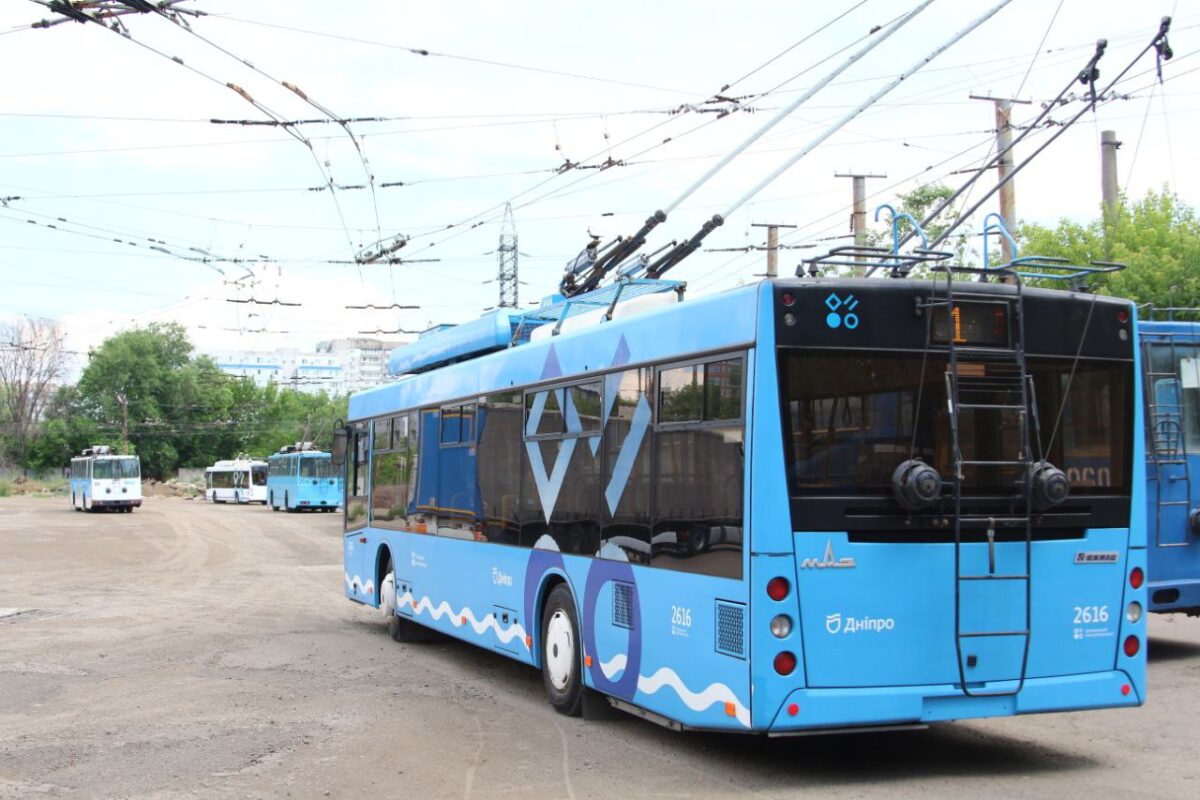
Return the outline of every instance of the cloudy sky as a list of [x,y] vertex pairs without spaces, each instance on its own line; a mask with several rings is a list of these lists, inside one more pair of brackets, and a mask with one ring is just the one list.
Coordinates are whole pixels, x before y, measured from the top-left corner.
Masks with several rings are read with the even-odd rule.
[[[60,318],[80,353],[117,330],[156,320],[182,321],[199,348],[311,346],[320,339],[468,320],[496,302],[496,250],[504,204],[511,201],[519,238],[522,305],[554,290],[563,266],[589,239],[630,233],[760,125],[851,53],[873,29],[908,11],[916,0],[837,0],[831,3],[673,1],[449,3],[194,0],[190,32],[159,16],[126,16],[127,38],[93,24],[29,28],[52,13],[31,1],[0,4],[0,199],[0,318],[24,314]],[[987,156],[994,126],[992,104],[968,99],[969,93],[1030,99],[1013,112],[1016,124],[1034,117],[1087,61],[1100,37],[1110,42],[1100,66],[1104,86],[1150,41],[1163,15],[1174,15],[1172,60],[1157,86],[1153,53],[1139,61],[1117,87],[1120,95],[1080,121],[1016,179],[1017,215],[1024,221],[1087,220],[1098,214],[1100,130],[1118,131],[1121,187],[1134,197],[1167,184],[1192,206],[1200,200],[1200,169],[1188,146],[1200,134],[1200,4],[1194,0],[1017,0],[827,141],[738,211],[671,277],[688,281],[690,294],[720,291],[763,271],[763,254],[728,251],[764,241],[758,222],[792,224],[784,243],[830,245],[849,228],[850,182],[834,172],[886,173],[868,183],[872,207],[929,182],[957,183]],[[841,116],[993,4],[982,0],[940,0],[789,117],[673,212],[649,247],[689,235]],[[356,265],[355,254],[398,236],[410,237],[399,265]],[[704,102],[719,93],[739,100],[739,112],[719,117]],[[345,306],[395,303],[418,309],[361,312]],[[1036,131],[1016,154],[1027,155],[1054,131]],[[339,128],[321,109],[343,118],[378,117]],[[276,119],[313,121],[286,129],[258,123]],[[610,158],[622,165],[605,170],[560,167],[597,165]],[[279,83],[296,84],[317,106],[306,103]],[[1059,121],[1079,110],[1075,102],[1051,113]],[[793,251],[781,262],[790,270],[805,251]]]

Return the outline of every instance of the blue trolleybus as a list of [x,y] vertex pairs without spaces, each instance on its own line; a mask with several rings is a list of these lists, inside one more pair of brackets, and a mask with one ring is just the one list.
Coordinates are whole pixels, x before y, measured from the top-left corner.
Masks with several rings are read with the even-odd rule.
[[1145,696],[1145,483],[1134,310],[1129,302],[1080,291],[1025,287],[1016,268],[987,272],[923,264],[924,278],[856,279],[821,276],[849,257],[844,251],[792,279],[775,279],[683,303],[683,284],[624,276],[611,285],[530,311],[499,309],[467,324],[437,329],[392,353],[390,371],[405,378],[353,396],[334,452],[345,459],[345,593],[353,601],[381,609],[397,641],[420,641],[437,630],[541,669],[549,702],[561,713],[618,708],[676,729],[716,729],[784,735],[822,729],[916,726],[945,720],[1142,704]]
[[1146,408],[1147,440],[1146,451],[1149,594],[1149,609],[1154,612],[1186,612],[1194,617],[1200,615],[1200,484],[1193,484],[1190,477],[1200,469],[1200,309],[1169,309],[1150,309],[1140,327]]
[[268,458],[266,484],[266,502],[275,511],[283,510],[289,512],[304,510],[334,511],[341,506],[343,491],[342,477],[333,466],[330,453],[314,449],[311,442],[299,442],[284,447]]

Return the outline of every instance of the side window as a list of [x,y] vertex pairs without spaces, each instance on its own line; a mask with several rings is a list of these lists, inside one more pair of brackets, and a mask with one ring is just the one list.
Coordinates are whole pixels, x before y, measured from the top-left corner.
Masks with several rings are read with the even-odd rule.
[[[398,530],[416,530],[413,511],[415,478],[417,463],[416,412],[410,415],[402,415],[388,419],[387,426],[392,436],[384,439],[377,438],[372,460],[371,503],[371,524],[379,528]],[[379,438],[379,427],[375,434]]]
[[613,398],[604,428],[602,445],[605,469],[602,478],[602,520],[601,555],[617,556],[611,548],[618,548],[631,563],[649,564],[651,556],[652,438],[653,405],[652,368],[641,368],[605,376],[604,398]]
[[514,545],[520,544],[518,514],[521,486],[522,431],[524,422],[524,407],[520,391],[509,391],[489,395],[481,399],[475,417],[478,434],[478,456],[475,467],[480,499],[480,520],[484,526],[483,537],[488,541]]
[[589,383],[548,388],[527,392],[525,398],[526,416],[521,478],[520,542],[524,546],[535,546],[546,536],[560,552],[595,556],[599,550],[600,528],[600,423],[602,400],[602,382],[594,381]]
[[444,407],[441,411],[441,425],[440,444],[445,445],[467,445],[475,443],[475,428],[476,408],[475,404],[464,404],[464,405]]
[[698,365],[688,366],[659,370],[659,394],[658,423],[697,422],[703,420],[703,398],[704,376],[703,367]]
[[744,393],[744,360],[739,357],[659,370],[659,407],[653,454],[654,511],[651,538],[651,564],[657,567],[741,579],[743,567],[743,493],[745,466],[743,413]]
[[[346,465],[347,471],[345,485],[346,497],[344,522],[346,530],[354,530],[365,526],[368,522],[367,489],[370,451],[369,446],[369,437],[370,429],[367,423],[359,423],[351,427],[351,438]],[[294,474],[296,457],[289,456],[289,474]]]

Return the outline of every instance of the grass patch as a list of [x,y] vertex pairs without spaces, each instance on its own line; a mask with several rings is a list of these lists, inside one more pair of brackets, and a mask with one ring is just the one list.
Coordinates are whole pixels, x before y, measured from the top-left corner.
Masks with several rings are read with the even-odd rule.
[[0,481],[0,498],[9,497],[11,493],[11,487],[8,481]]

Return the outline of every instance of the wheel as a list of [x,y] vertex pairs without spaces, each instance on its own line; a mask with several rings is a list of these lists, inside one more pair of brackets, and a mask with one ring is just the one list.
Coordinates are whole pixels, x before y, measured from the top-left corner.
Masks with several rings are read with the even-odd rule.
[[94,509],[89,496],[85,494],[83,498],[83,510],[86,512],[92,512]]
[[290,506],[289,499],[289,494],[285,490],[284,501],[284,511],[288,513],[294,512]]
[[390,635],[397,643],[422,643],[434,640],[437,635],[435,631],[425,626],[396,614],[396,594],[394,574],[389,562],[386,575],[380,583],[380,609],[387,620]]
[[269,496],[269,504],[273,512],[278,512],[279,508],[276,504],[274,498],[273,491]]
[[543,681],[549,702],[559,713],[569,716],[578,716],[581,711],[583,693],[582,672],[582,656],[575,603],[567,584],[559,584],[550,592],[543,610],[541,628]]
[[77,503],[76,499],[76,495],[72,492],[71,499],[72,510],[78,512],[82,510]]

